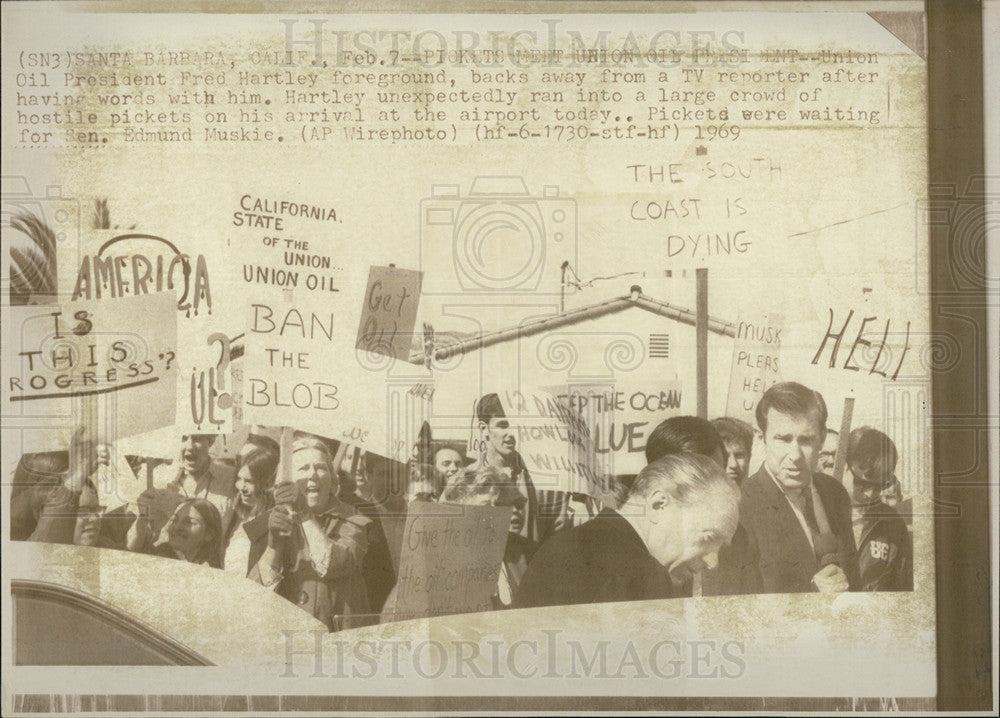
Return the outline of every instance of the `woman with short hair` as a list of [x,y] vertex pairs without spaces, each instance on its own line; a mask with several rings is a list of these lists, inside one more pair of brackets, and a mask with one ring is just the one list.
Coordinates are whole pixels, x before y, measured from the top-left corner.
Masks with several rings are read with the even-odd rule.
[[374,622],[363,572],[363,563],[369,544],[368,534],[372,520],[358,513],[356,507],[339,498],[340,487],[329,450],[323,441],[313,438],[300,438],[293,443],[291,463],[294,482],[277,483],[274,488],[274,506],[268,513],[267,531],[255,541],[251,551],[251,577],[297,605],[325,623],[331,632]]

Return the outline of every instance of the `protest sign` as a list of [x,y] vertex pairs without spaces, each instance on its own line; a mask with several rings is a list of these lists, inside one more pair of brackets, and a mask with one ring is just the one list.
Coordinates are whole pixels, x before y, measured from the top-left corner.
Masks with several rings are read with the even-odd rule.
[[318,295],[298,291],[290,301],[280,294],[261,291],[246,310],[246,354],[243,370],[243,420],[248,423],[290,426],[324,436],[397,461],[407,461],[420,427],[429,415],[433,398],[433,383],[427,369],[355,347],[353,329],[359,323],[361,290],[346,269],[330,277],[335,290]]
[[396,266],[371,266],[357,336],[356,348],[407,361],[410,353],[419,300],[423,272],[396,268]]
[[[595,447],[589,426],[558,397],[567,393],[566,386],[500,391],[498,395],[515,439],[517,449],[530,473],[536,488],[588,494],[598,498],[607,490],[605,478],[597,471]],[[477,457],[482,455],[486,448],[483,436],[474,429],[470,445],[470,456]]]
[[508,506],[481,506],[412,502],[409,507],[403,536],[397,584],[386,605],[385,620],[398,620],[491,610],[491,596],[496,593],[502,560],[506,544],[512,508]]
[[602,475],[636,474],[646,465],[645,448],[649,435],[661,421],[681,413],[681,385],[679,381],[652,381],[646,382],[630,381],[611,384],[575,385],[567,387],[567,393],[556,397],[564,404],[577,413],[590,429],[593,439],[596,466]]
[[14,414],[16,405],[21,406],[22,416],[67,415],[71,401],[100,397],[109,414],[105,422],[116,416],[116,437],[128,436],[170,425],[174,422],[178,358],[176,348],[176,294],[169,291],[97,301],[79,301],[66,305],[39,305],[10,308],[8,340],[4,342],[4,357],[8,372],[3,385],[5,412]]
[[757,320],[749,321],[741,317],[737,327],[737,334],[734,344],[731,372],[726,407],[726,416],[741,419],[752,425],[756,424],[754,414],[757,403],[767,389],[781,380],[779,361],[783,320],[782,316],[772,315]]

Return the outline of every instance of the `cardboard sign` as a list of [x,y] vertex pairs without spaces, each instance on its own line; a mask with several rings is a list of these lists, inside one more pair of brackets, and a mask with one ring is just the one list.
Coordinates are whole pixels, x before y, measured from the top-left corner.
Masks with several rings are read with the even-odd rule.
[[609,385],[575,385],[568,387],[567,393],[556,398],[578,414],[589,427],[593,437],[596,465],[601,473],[607,475],[637,474],[646,464],[645,449],[649,435],[658,424],[668,418],[681,414],[681,386],[679,381],[661,382],[632,382]]
[[242,392],[243,421],[272,426],[289,426],[322,435],[397,461],[408,461],[421,426],[430,415],[434,389],[428,369],[354,347],[353,327],[357,325],[360,288],[346,277],[335,277],[337,292],[321,296],[297,292],[290,302],[272,292],[259,291],[247,310]]
[[741,319],[737,326],[737,336],[735,340],[726,409],[726,415],[756,425],[754,413],[758,402],[767,388],[781,381],[779,361],[783,317],[773,315],[755,320]]
[[416,319],[423,273],[419,271],[379,266],[371,266],[359,325],[356,348],[407,361],[413,344],[413,333]]
[[66,414],[71,401],[98,397],[110,416],[116,417],[115,437],[128,436],[171,425],[175,418],[177,383],[177,299],[174,291],[100,300],[78,301],[63,305],[12,307],[9,314],[10,328],[4,333],[10,339],[4,342],[5,366],[9,368],[3,384],[4,414],[29,417]]
[[404,530],[397,582],[394,592],[386,606],[384,620],[399,620],[492,610],[490,598],[497,592],[500,569],[506,544],[512,509],[508,506],[482,506],[443,504],[417,501],[410,504]]
[[[551,388],[511,390],[498,392],[505,413],[516,436],[516,447],[531,475],[535,488],[588,494],[596,497],[604,493],[605,478],[597,468],[595,448],[590,426],[558,396],[567,394],[566,386]],[[484,449],[482,437],[477,432],[472,440],[473,456],[479,456]]]

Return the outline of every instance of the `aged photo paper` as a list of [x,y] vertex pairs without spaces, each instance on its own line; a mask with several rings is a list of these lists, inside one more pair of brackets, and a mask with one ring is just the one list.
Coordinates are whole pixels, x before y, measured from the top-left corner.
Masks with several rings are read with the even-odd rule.
[[961,352],[930,332],[927,188],[927,42],[922,3],[632,3],[427,7],[421,12],[316,3],[52,3],[3,3],[3,712],[167,712],[627,710],[636,697],[664,699],[660,709],[929,710],[936,696],[934,522],[950,509],[932,502],[931,374]]

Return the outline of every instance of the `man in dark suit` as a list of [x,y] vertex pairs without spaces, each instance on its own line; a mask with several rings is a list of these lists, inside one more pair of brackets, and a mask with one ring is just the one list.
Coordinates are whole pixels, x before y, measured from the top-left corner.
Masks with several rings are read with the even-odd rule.
[[761,468],[742,485],[741,521],[754,537],[760,553],[760,570],[764,593],[792,593],[816,591],[834,593],[857,589],[859,583],[855,541],[852,528],[851,501],[845,488],[831,477],[815,472],[826,430],[827,410],[821,394],[798,383],[784,382],[773,386],[765,392],[756,409],[756,416],[763,442],[765,459]]
[[626,503],[616,511],[607,508],[588,522],[554,535],[538,549],[528,567],[516,596],[515,607],[529,607],[669,598],[676,596],[674,585],[682,585],[695,574],[716,564],[719,548],[730,541],[737,525],[739,495],[735,485],[726,479],[723,467],[707,457],[690,453],[665,456],[644,467],[631,487]]

